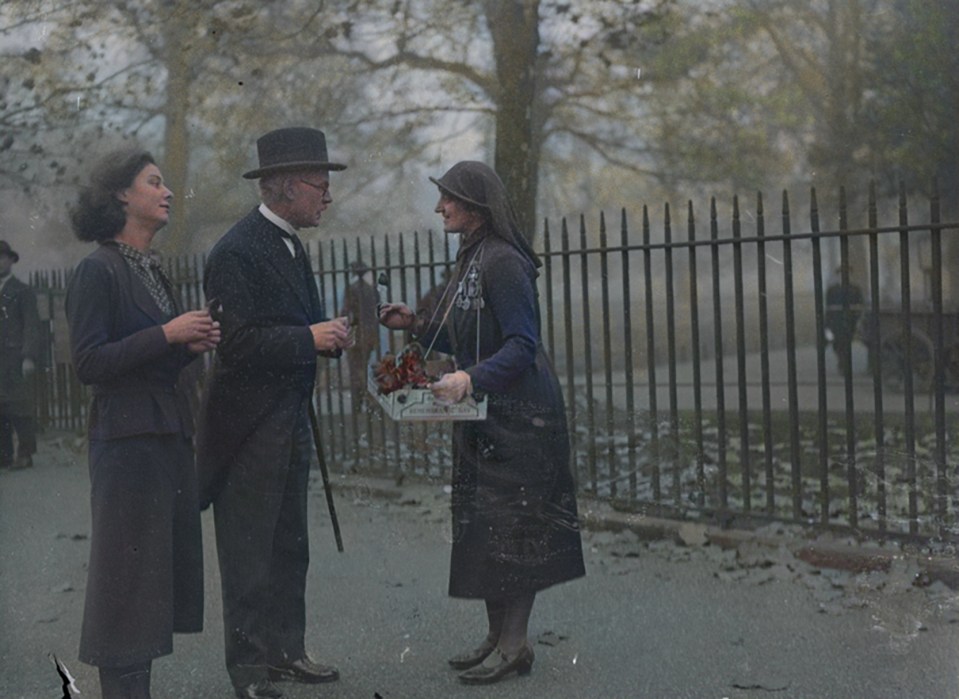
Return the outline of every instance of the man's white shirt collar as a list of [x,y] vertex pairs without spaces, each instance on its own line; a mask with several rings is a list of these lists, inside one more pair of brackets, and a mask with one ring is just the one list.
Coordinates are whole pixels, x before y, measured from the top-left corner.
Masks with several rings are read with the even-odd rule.
[[[271,222],[292,236],[297,233],[290,223],[280,217],[265,205],[264,203],[259,204],[259,212]],[[295,248],[292,239],[285,236],[280,237],[293,256],[295,257]]]

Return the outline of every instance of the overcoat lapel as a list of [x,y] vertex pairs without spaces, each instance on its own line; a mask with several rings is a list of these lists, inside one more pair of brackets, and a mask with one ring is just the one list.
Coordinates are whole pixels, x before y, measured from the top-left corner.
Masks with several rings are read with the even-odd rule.
[[298,238],[294,240],[297,251],[297,261],[300,265],[302,278],[306,287],[310,323],[322,321],[322,310],[317,286],[308,254],[305,247]]
[[270,222],[266,222],[271,230],[265,228],[262,232],[268,237],[265,243],[266,261],[283,281],[287,285],[293,290],[297,298],[303,306],[309,317],[313,317],[312,305],[303,271],[303,260],[299,260],[299,255],[306,255],[302,245],[298,247],[297,258],[291,256],[289,250],[280,238],[277,228]]
[[160,324],[164,323],[168,320],[162,312],[145,285],[135,273],[127,266],[127,273],[130,277],[129,286],[133,300],[139,309]]

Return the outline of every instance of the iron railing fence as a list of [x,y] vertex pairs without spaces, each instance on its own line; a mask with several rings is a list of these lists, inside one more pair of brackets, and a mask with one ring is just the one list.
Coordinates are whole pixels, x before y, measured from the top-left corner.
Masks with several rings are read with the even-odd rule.
[[[777,521],[831,528],[878,537],[959,538],[955,434],[959,402],[959,310],[953,301],[959,278],[959,256],[958,223],[940,221],[938,196],[934,193],[914,224],[904,190],[886,215],[870,187],[861,226],[851,225],[844,190],[839,192],[834,228],[824,230],[815,190],[809,196],[808,227],[794,229],[789,195],[782,193],[778,231],[771,232],[761,193],[748,211],[734,197],[726,214],[712,198],[704,224],[690,201],[679,224],[666,204],[658,224],[646,206],[637,225],[623,208],[613,225],[601,213],[595,221],[561,219],[558,230],[547,220],[537,242],[544,261],[540,282],[544,341],[565,387],[579,489],[630,510],[715,521]],[[450,463],[448,423],[395,423],[376,410],[351,405],[345,362],[321,360],[316,395],[328,458],[336,472],[446,479]],[[413,303],[439,283],[455,258],[455,240],[438,233],[411,233],[306,243],[329,316],[340,310],[352,260],[362,259],[385,284],[385,299]],[[87,396],[70,369],[62,307],[68,271],[36,273],[31,281],[41,294],[51,336],[51,360],[38,385],[38,410],[42,424],[80,430]],[[187,308],[202,305],[202,255],[169,259],[168,268]],[[848,345],[829,344],[829,314],[855,321],[856,333]],[[404,347],[404,334],[383,332],[377,355]],[[862,291],[827,307],[830,283]]]

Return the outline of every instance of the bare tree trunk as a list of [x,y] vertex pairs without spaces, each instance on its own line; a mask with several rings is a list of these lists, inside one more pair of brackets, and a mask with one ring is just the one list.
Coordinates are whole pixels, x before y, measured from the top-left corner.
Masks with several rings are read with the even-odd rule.
[[538,171],[542,138],[534,118],[534,113],[537,96],[536,71],[539,42],[539,0],[484,0],[484,12],[492,35],[498,90],[494,97],[496,108],[494,167],[505,183],[516,211],[522,231],[531,239],[535,231],[538,184]]
[[162,166],[164,176],[175,195],[170,223],[162,240],[162,247],[172,253],[185,252],[189,237],[186,229],[187,215],[189,163],[189,135],[187,122],[190,108],[191,69],[190,54],[186,32],[178,20],[186,15],[177,12],[168,26],[164,48],[166,55],[165,65],[168,71],[165,110],[165,132],[164,136],[165,150]]

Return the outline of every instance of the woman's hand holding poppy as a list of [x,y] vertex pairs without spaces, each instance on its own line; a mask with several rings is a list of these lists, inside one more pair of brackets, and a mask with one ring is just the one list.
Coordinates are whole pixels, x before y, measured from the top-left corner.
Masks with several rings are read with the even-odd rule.
[[189,311],[174,318],[162,326],[168,344],[184,344],[191,352],[198,353],[208,351],[216,346],[220,340],[220,324],[212,318],[209,309]]

